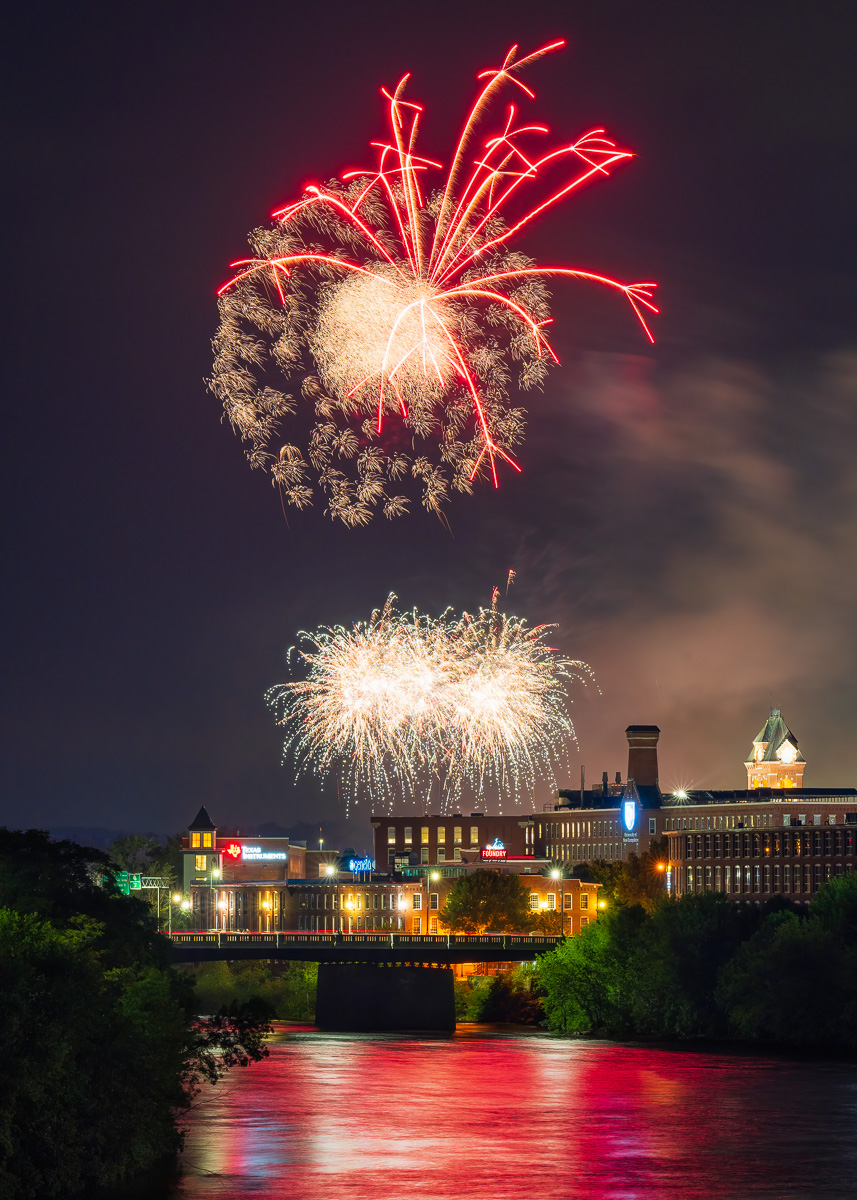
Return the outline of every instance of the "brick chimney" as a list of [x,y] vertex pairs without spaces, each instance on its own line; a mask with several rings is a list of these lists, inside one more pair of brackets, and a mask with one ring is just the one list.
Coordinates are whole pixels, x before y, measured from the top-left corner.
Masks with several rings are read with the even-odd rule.
[[658,784],[659,773],[657,753],[657,747],[660,731],[657,725],[631,725],[625,730],[629,748],[627,779],[633,779],[637,785],[650,786]]

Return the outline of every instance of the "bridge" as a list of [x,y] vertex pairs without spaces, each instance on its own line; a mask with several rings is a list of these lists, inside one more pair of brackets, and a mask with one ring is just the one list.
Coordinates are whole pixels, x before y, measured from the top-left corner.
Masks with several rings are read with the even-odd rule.
[[482,935],[460,934],[408,934],[397,932],[321,933],[297,932],[172,932],[174,962],[199,962],[219,960],[270,959],[317,962],[321,964],[385,965],[396,966],[427,964],[446,966],[467,962],[527,962],[557,947],[563,937],[487,933]]

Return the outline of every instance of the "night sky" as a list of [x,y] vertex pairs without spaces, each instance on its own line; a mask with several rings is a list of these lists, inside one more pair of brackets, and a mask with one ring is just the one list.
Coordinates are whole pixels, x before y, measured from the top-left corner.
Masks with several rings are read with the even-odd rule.
[[[856,785],[857,520],[857,253],[856,6],[837,2],[506,4],[185,3],[20,5],[5,20],[4,484],[6,489],[1,824],[170,831],[185,825],[202,802],[223,826],[341,818],[334,787],[294,781],[262,694],[287,676],[284,654],[299,629],[364,617],[394,589],[408,608],[478,607],[513,566],[518,575],[507,605],[536,623],[558,621],[557,645],[592,665],[599,687],[573,693],[578,740],[566,786],[626,769],[625,725],[659,723],[661,786],[745,787],[744,757],[774,698],[807,757],[807,786]],[[373,161],[367,144],[385,131],[380,88],[413,71],[412,94],[426,104],[421,152],[446,161],[481,69],[495,65],[513,41],[528,49],[560,35],[571,45],[527,74],[538,97],[527,113],[565,139],[600,124],[639,157],[535,225],[518,245],[538,258],[660,283],[656,347],[649,347],[625,302],[577,284],[553,283],[554,344],[562,361],[541,392],[525,394],[530,427],[519,457],[524,472],[449,504],[450,532],[417,505],[411,516],[349,532],[313,509],[285,517],[268,476],[252,470],[204,383],[217,316],[214,292],[246,248],[246,233],[307,184]]]

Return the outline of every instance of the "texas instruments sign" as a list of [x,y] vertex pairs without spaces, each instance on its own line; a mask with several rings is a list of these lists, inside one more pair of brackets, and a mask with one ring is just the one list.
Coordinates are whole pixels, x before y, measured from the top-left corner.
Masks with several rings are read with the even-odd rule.
[[246,862],[279,861],[288,861],[288,850],[269,850],[259,845],[231,842],[222,848],[222,853],[234,861],[242,860]]

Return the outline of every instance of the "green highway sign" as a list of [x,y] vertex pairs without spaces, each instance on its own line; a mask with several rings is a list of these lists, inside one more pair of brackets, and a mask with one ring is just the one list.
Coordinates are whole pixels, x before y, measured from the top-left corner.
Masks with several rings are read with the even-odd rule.
[[141,874],[131,874],[128,876],[129,882],[129,890],[141,890]]
[[128,895],[130,890],[129,883],[129,873],[124,871],[115,873],[115,877],[116,885],[123,894]]

